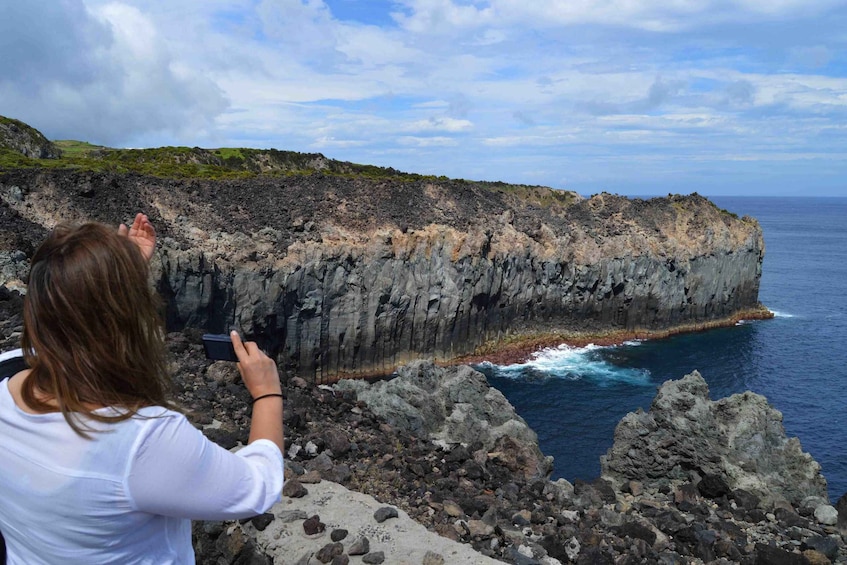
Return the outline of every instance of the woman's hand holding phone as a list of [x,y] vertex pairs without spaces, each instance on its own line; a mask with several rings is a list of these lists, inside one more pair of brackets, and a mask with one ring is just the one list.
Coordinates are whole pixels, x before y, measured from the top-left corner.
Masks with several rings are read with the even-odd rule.
[[280,378],[275,361],[262,352],[254,341],[243,343],[238,333],[233,330],[230,335],[238,361],[237,366],[247,388],[254,400],[249,439],[249,443],[261,439],[266,439],[273,442],[279,447],[280,451],[284,451],[284,443],[282,419],[283,415],[283,407]]
[[254,399],[267,394],[281,394],[281,385],[277,367],[275,361],[266,355],[255,342],[243,342],[236,331],[232,331],[230,335],[235,352],[238,359],[237,366],[241,374],[246,387]]

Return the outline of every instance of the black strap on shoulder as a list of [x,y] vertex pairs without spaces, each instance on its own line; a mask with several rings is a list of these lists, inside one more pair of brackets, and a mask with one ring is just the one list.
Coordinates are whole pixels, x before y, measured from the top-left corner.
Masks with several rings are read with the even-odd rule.
[[0,354],[0,380],[10,377],[27,368],[21,349],[10,352]]

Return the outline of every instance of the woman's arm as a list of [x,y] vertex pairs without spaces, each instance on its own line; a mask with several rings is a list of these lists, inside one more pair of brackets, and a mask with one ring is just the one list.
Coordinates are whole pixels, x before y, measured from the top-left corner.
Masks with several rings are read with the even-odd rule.
[[242,342],[238,333],[232,330],[231,336],[235,353],[239,360],[237,365],[245,384],[253,399],[253,407],[249,443],[262,439],[270,440],[278,446],[281,452],[284,450],[284,442],[282,421],[283,417],[283,403],[280,380],[276,363],[259,349],[255,342]]
[[134,509],[148,513],[183,518],[213,520],[237,519],[253,516],[266,511],[279,500],[283,483],[283,457],[276,445],[264,439],[256,441],[233,454],[210,441],[181,415],[172,412],[146,421],[127,469],[126,484],[127,493]]
[[128,493],[136,508],[149,513],[193,519],[227,519],[248,517],[265,511],[279,499],[283,481],[283,440],[281,383],[275,362],[260,350],[254,342],[242,342],[237,332],[231,332],[233,346],[239,359],[238,367],[247,388],[253,398],[265,397],[254,402],[248,446],[233,454],[210,441],[190,425],[184,417],[174,414],[149,422],[139,440],[139,447],[133,456],[127,479]]

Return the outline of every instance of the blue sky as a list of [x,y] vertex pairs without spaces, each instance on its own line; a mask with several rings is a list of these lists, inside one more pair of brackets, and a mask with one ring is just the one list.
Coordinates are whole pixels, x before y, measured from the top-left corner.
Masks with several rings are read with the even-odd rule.
[[183,145],[207,147],[244,146],[324,153],[327,157],[451,177],[545,185],[590,194],[603,191],[631,195],[701,192],[706,195],[847,195],[847,3],[837,0],[397,0],[30,0],[0,5],[0,114],[25,120],[53,139],[75,138],[120,147]]

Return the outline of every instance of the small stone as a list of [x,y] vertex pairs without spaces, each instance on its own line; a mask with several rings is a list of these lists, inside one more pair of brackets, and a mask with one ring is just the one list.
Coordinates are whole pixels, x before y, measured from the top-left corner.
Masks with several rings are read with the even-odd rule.
[[469,531],[471,536],[477,538],[486,538],[492,536],[495,530],[494,527],[480,520],[469,520],[468,525]]
[[423,558],[421,565],[444,565],[445,563],[444,557],[441,555],[432,551],[427,551]]
[[309,388],[309,383],[304,379],[300,377],[292,377],[288,380],[288,384],[297,388],[304,389]]
[[365,554],[362,558],[362,562],[371,565],[378,565],[384,562],[385,558],[384,552],[380,551],[376,552],[370,553]]
[[527,510],[523,510],[514,514],[511,519],[512,523],[513,524],[520,527],[529,526],[531,522],[531,513]]
[[298,444],[291,444],[286,454],[287,456],[286,462],[289,460],[295,460],[302,450],[302,446]]
[[301,498],[308,495],[308,490],[297,480],[291,480],[284,483],[282,491],[282,495],[291,498]]
[[819,535],[806,538],[801,545],[801,550],[811,549],[823,554],[833,561],[838,557],[839,549],[839,543],[836,537],[828,536],[821,536]]
[[816,550],[810,549],[803,552],[803,556],[807,559],[810,565],[830,565],[832,562],[827,556]]
[[457,518],[464,516],[464,512],[462,508],[455,502],[451,500],[443,500],[443,509],[445,513],[452,517]]
[[758,542],[755,547],[756,557],[756,563],[761,563],[771,565],[805,565],[807,562],[803,555],[787,551],[783,549],[766,545]]
[[328,563],[333,560],[333,558],[342,554],[344,550],[343,544],[337,542],[335,543],[327,544],[318,551],[315,556],[321,563]]
[[313,536],[324,532],[326,528],[326,525],[320,521],[319,515],[314,515],[304,521],[303,525],[304,531],[307,536]]
[[307,471],[316,471],[320,473],[331,470],[333,466],[332,460],[326,453],[322,453],[304,465]]
[[306,484],[319,484],[322,480],[321,474],[316,470],[311,470],[300,476],[296,479],[301,483]]
[[364,555],[368,553],[370,549],[369,544],[369,540],[366,536],[362,536],[352,543],[348,550],[348,554],[352,556]]
[[748,511],[757,509],[760,503],[759,497],[743,489],[737,489],[732,492],[732,496],[738,506]]
[[286,460],[284,468],[286,472],[291,471],[295,475],[302,475],[306,472],[304,467],[299,463],[295,461]]
[[706,474],[703,478],[697,485],[697,489],[701,495],[707,498],[714,499],[729,495],[732,492],[730,487],[724,478],[718,475],[710,474]]
[[344,529],[335,529],[331,532],[330,537],[333,542],[338,542],[346,538],[348,534],[348,530]]
[[560,514],[562,518],[569,521],[574,523],[579,520],[579,512],[575,510],[563,510]]
[[332,559],[331,565],[349,565],[350,560],[348,555],[344,554],[336,556]]
[[280,521],[284,523],[288,523],[300,520],[304,520],[308,517],[305,511],[301,510],[282,510],[277,517]]
[[570,561],[576,561],[578,556],[580,552],[581,547],[579,542],[576,537],[571,537],[571,539],[566,543],[565,548],[565,552],[567,556]]
[[796,526],[804,528],[808,528],[810,522],[796,513],[793,509],[779,507],[774,509],[774,514],[777,521],[785,526]]
[[627,488],[630,494],[637,497],[643,494],[643,484],[638,481],[632,480],[627,483]]
[[386,506],[378,509],[374,514],[374,518],[378,523],[382,523],[390,518],[396,518],[399,516],[398,512],[395,507]]
[[316,444],[311,441],[308,441],[304,449],[307,454],[311,456],[315,456],[318,452],[318,448]]
[[817,507],[814,512],[814,516],[818,523],[825,525],[836,525],[838,521],[838,512],[835,507],[827,504],[822,504]]
[[348,437],[343,431],[331,428],[324,432],[323,438],[327,447],[336,458],[349,452],[351,448],[351,443]]
[[839,515],[838,526],[843,529],[847,529],[847,493],[846,493],[840,497],[835,506],[838,511]]
[[266,512],[251,519],[252,525],[259,531],[264,531],[266,528],[275,518],[274,514]]

